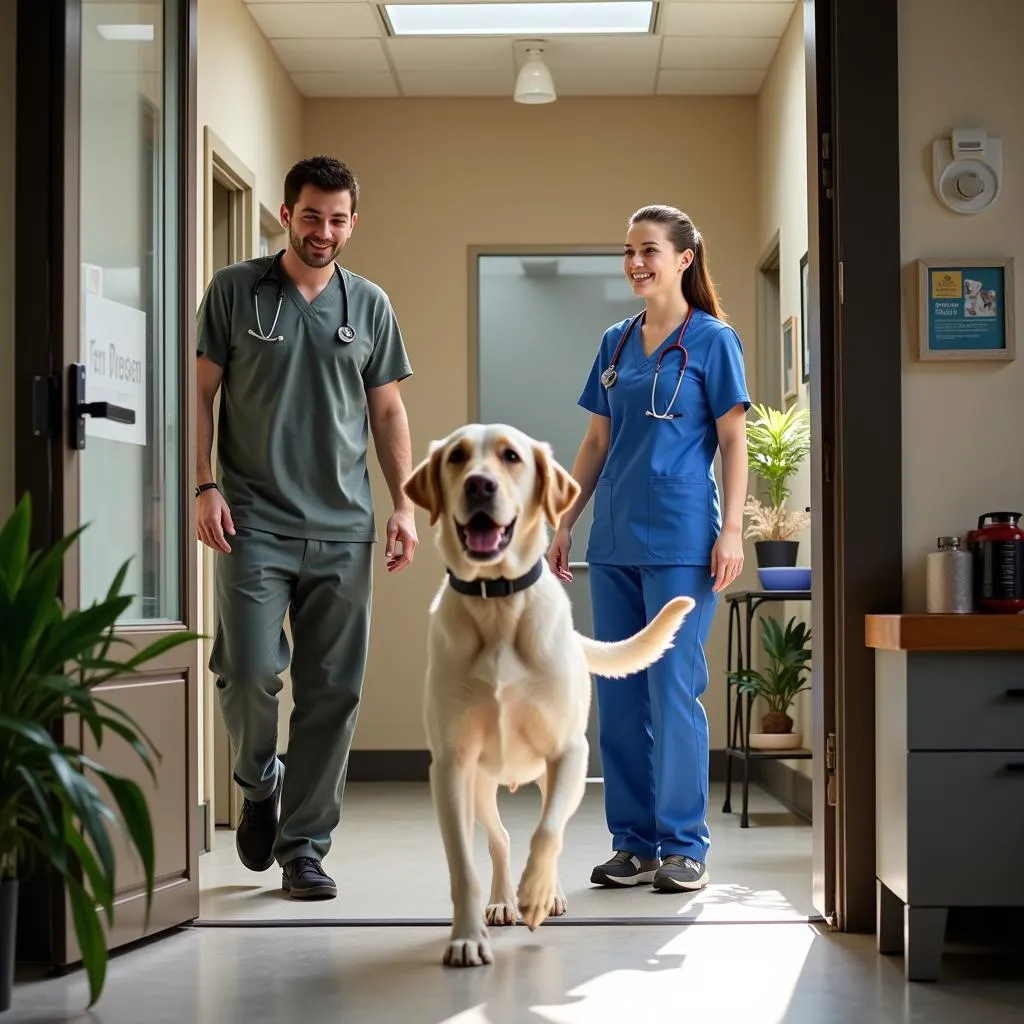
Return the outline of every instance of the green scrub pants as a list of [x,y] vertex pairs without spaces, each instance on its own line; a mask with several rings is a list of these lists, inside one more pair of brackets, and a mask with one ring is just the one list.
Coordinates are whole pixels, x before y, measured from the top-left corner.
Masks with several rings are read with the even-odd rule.
[[281,865],[303,855],[322,860],[330,848],[332,832],[339,822],[349,755],[359,707],[367,655],[372,591],[372,543],[305,540],[240,527],[229,539],[231,554],[219,553],[216,562],[217,629],[209,667],[217,677],[218,696],[228,734],[235,749],[234,777],[247,799],[258,801],[270,796],[284,767],[277,757],[279,674],[288,666],[290,652],[284,628],[285,613],[290,613],[294,653],[290,664],[294,706],[290,721],[287,760],[274,856]]

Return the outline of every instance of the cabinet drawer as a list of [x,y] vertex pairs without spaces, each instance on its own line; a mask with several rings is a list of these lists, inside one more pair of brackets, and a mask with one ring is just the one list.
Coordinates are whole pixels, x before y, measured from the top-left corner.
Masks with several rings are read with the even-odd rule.
[[907,756],[907,847],[908,903],[921,906],[1024,906],[1024,753],[1016,750],[978,753],[912,753]]
[[1024,654],[1016,652],[966,653],[948,652],[915,652],[907,662],[907,750],[1013,750],[1024,751]]

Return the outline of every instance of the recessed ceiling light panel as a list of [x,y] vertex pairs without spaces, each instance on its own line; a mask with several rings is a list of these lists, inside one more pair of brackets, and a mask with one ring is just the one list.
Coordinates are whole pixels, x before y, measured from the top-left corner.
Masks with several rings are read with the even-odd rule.
[[389,3],[382,6],[391,34],[397,36],[461,36],[539,36],[595,34],[638,34],[651,32],[653,23],[654,3],[649,0],[610,0],[606,2],[478,3]]

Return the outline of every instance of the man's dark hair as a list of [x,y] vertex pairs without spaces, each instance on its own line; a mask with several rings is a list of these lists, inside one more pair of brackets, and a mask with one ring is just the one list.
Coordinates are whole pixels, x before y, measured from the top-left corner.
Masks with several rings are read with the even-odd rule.
[[284,203],[290,212],[294,212],[294,208],[303,187],[308,184],[322,191],[331,192],[349,191],[351,198],[351,209],[355,214],[358,200],[359,186],[354,174],[345,164],[332,157],[319,155],[299,161],[289,170],[284,183]]

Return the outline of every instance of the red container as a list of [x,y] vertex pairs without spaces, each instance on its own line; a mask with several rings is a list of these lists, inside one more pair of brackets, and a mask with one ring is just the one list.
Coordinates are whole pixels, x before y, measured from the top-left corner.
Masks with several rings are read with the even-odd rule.
[[975,606],[981,612],[1012,614],[1024,611],[1024,529],[1020,528],[1021,512],[992,512],[979,516],[977,529],[968,533],[967,544],[973,558],[973,575]]

